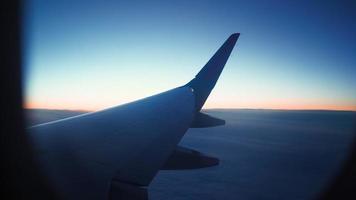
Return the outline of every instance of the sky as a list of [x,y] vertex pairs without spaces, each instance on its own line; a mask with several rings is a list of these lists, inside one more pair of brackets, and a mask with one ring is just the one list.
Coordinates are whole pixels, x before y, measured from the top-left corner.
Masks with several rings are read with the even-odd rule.
[[242,33],[213,91],[203,108],[246,108],[269,109],[315,109],[356,110],[356,24],[354,20],[356,16],[356,3],[350,1],[243,1],[204,0],[154,1],[75,1],[29,0],[24,4],[23,25],[24,107],[29,108],[84,110],[93,111],[122,104],[168,90],[183,85],[192,79],[228,37],[235,32]]

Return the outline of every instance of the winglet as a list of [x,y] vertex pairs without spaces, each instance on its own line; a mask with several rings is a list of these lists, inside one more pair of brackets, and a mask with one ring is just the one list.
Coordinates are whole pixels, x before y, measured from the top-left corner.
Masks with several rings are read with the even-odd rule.
[[214,87],[227,61],[231,53],[240,34],[241,33],[235,33],[230,36],[207,63],[192,80],[185,85],[193,88],[196,99],[196,111],[202,110],[201,109],[209,95],[211,91]]

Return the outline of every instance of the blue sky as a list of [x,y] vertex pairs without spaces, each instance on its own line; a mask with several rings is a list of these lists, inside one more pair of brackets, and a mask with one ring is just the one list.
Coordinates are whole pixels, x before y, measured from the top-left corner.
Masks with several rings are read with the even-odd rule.
[[231,33],[240,32],[241,36],[216,86],[205,105],[206,108],[271,108],[294,109],[347,109],[356,110],[356,45],[355,4],[350,1],[200,1],[103,1],[59,1],[29,0],[24,7],[24,72],[25,107],[88,110],[96,110],[128,102],[173,88],[185,84],[199,71]]

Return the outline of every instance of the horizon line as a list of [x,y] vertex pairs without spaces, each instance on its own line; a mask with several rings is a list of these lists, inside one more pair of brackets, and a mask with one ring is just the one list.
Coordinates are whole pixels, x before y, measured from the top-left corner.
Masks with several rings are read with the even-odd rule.
[[[225,108],[202,108],[202,110],[263,110],[290,111],[331,111],[350,112],[356,112],[356,108],[354,109],[331,109],[323,108],[325,109],[317,108],[261,108],[241,107],[235,107],[229,108],[223,107]],[[96,110],[74,109],[56,108],[54,108],[34,107],[23,107],[23,109],[32,110],[47,110],[66,111],[86,112],[94,112],[106,109],[107,108]]]

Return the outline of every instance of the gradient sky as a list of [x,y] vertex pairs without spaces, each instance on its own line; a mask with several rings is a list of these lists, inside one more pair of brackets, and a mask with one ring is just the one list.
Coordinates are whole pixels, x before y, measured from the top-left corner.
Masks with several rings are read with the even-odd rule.
[[226,1],[219,0],[213,1],[114,1],[69,1],[29,0],[24,7],[24,66],[25,108],[40,108],[88,110],[96,110],[121,104],[152,95],[184,84],[194,77],[230,34],[240,31],[241,35],[217,84],[204,107],[209,108],[267,108],[290,109],[333,109],[356,110],[356,22],[356,5],[350,1]]

